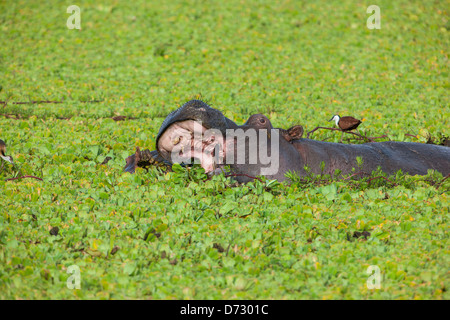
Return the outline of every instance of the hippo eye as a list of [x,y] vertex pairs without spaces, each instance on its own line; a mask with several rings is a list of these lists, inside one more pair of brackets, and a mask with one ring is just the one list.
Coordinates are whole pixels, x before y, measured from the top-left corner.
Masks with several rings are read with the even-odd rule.
[[265,119],[261,118],[260,121],[260,123],[264,124],[266,121]]

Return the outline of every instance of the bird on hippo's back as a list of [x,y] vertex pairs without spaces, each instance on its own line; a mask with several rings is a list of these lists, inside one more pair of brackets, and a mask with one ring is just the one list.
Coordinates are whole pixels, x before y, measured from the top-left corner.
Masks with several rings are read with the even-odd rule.
[[[341,130],[341,131],[345,132],[357,129],[357,128],[362,122],[362,121],[353,117],[349,116],[345,116],[341,117],[339,115],[335,115],[328,121],[332,121],[334,120],[336,124]],[[342,142],[343,136],[343,132],[341,136],[340,142]]]
[[335,115],[328,121],[332,121],[334,120],[337,126],[343,131],[350,131],[355,129],[362,123],[361,120],[359,120],[353,117],[349,116],[340,117],[339,115]]

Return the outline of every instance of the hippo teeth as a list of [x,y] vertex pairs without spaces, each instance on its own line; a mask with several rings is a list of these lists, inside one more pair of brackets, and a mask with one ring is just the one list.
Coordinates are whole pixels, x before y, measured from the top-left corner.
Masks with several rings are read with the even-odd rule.
[[176,137],[176,138],[172,140],[172,144],[175,145],[176,145],[181,141],[181,137]]
[[178,122],[170,125],[160,137],[157,146],[159,152],[163,158],[173,163],[180,163],[191,164],[193,159],[195,163],[200,163],[207,173],[215,170],[222,162],[224,158],[224,140],[219,130],[207,129],[199,123],[192,120]]

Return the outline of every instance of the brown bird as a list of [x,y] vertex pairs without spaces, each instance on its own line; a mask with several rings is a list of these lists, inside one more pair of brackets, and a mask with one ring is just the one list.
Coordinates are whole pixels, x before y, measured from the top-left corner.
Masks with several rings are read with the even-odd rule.
[[[349,116],[340,117],[339,115],[335,115],[328,121],[332,121],[334,120],[336,124],[343,132],[352,130],[357,129],[357,128],[362,122],[359,120],[353,117]],[[344,132],[341,136],[340,142],[342,142]]]
[[340,117],[339,115],[335,115],[328,121],[332,121],[334,120],[337,126],[343,131],[350,131],[356,129],[362,122],[359,120],[353,117],[349,116]]
[[13,164],[13,160],[11,156],[7,156],[6,153],[6,145],[4,141],[0,139],[0,158],[1,158],[6,161],[12,164]]
[[302,126],[301,125],[297,125],[285,130],[287,129],[279,129],[281,134],[288,142],[293,143],[292,141],[295,140],[300,139],[302,136],[304,132],[304,130]]

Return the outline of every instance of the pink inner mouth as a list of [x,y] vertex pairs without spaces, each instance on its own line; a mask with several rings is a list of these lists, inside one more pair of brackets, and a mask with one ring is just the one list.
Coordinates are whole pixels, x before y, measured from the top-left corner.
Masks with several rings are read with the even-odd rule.
[[208,130],[198,122],[191,120],[178,122],[171,125],[162,135],[159,139],[157,148],[163,158],[174,163],[180,163],[191,164],[193,159],[197,160],[193,163],[200,163],[207,173],[215,171],[222,163],[225,155],[224,148],[224,140],[220,131],[212,129]]

